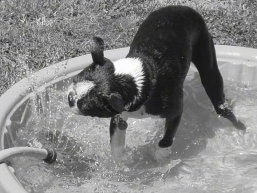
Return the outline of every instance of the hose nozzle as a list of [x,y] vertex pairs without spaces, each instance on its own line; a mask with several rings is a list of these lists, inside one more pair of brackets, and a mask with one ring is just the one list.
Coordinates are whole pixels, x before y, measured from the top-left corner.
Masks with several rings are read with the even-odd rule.
[[47,155],[45,159],[43,159],[46,163],[50,164],[56,161],[57,157],[57,152],[55,150],[51,149],[52,150],[46,149],[47,151]]

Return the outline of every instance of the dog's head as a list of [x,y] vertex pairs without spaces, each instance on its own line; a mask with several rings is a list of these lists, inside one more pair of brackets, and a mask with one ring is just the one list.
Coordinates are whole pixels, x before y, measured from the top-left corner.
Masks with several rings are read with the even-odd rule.
[[80,114],[87,116],[107,117],[111,117],[122,112],[124,109],[124,102],[120,94],[116,92],[112,92],[112,84],[114,73],[114,66],[112,62],[108,59],[104,57],[104,43],[102,39],[98,37],[94,37],[91,44],[91,52],[93,63],[87,67],[78,74],[73,78],[73,83],[70,85],[68,93],[68,102],[70,107]]

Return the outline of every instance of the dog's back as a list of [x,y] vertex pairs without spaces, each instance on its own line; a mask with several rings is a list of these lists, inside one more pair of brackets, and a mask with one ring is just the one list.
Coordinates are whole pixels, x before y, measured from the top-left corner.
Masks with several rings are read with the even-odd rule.
[[143,54],[143,55],[154,59],[155,63],[159,69],[167,67],[167,63],[172,64],[173,65],[172,69],[178,73],[184,73],[184,67],[173,66],[177,64],[182,65],[186,65],[191,61],[187,61],[191,58],[193,48],[197,42],[205,38],[202,36],[208,36],[208,32],[206,26],[202,17],[194,10],[188,7],[180,6],[168,6],[160,9],[150,14],[140,27],[130,47],[130,51],[128,57],[134,56],[138,53]]
[[[151,96],[146,104],[145,104],[147,112],[151,114],[174,114],[181,113],[183,93],[183,83],[189,68],[190,62],[192,61],[193,55],[198,49],[198,45],[207,40],[206,47],[212,47],[212,42],[209,43],[209,34],[203,19],[196,11],[188,7],[180,6],[168,6],[160,9],[150,14],[140,27],[131,45],[129,53],[127,57],[134,57],[145,58],[149,61],[147,65],[153,69],[157,76],[152,78],[157,80]],[[205,52],[213,52],[214,50],[209,49]]]

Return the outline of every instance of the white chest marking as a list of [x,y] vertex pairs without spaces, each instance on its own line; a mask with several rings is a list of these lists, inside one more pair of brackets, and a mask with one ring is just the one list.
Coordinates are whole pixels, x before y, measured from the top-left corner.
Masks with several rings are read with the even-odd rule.
[[115,72],[115,74],[125,74],[129,75],[133,77],[138,89],[138,90],[140,94],[142,89],[143,83],[145,78],[143,69],[143,65],[140,59],[138,58],[124,58],[114,62]]
[[139,99],[140,99],[143,85],[144,84],[145,76],[144,74],[142,61],[138,58],[124,58],[114,62],[115,72],[113,72],[117,75],[130,75],[134,80],[137,87],[138,93],[138,95],[134,96],[134,100],[127,106],[129,106],[133,104]]

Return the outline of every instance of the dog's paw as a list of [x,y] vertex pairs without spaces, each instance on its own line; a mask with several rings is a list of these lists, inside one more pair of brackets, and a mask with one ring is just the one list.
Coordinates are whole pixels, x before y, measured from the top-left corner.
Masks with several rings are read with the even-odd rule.
[[172,146],[163,148],[158,146],[155,151],[154,157],[157,162],[163,164],[161,163],[166,163],[170,162],[171,158],[171,152],[172,154],[171,147]]
[[243,122],[242,124],[242,122],[238,120],[235,124],[234,122],[235,129],[236,128],[239,130],[246,131],[246,126],[245,126]]

